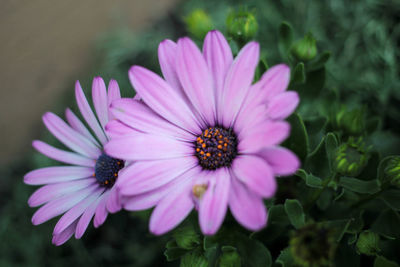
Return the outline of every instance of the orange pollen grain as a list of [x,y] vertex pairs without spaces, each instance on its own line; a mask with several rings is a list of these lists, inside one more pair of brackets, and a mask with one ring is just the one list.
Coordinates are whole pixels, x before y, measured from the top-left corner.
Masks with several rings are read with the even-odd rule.
[[200,152],[200,148],[196,148],[196,152]]
[[114,173],[114,176],[117,177],[119,175],[116,173]]
[[203,155],[204,153],[204,151],[202,151],[201,150],[200,155]]
[[217,147],[218,149],[222,149],[222,145],[218,145]]
[[207,157],[210,157],[211,155],[208,151],[206,154]]
[[202,147],[205,148],[206,146],[205,142],[204,144],[203,142]]

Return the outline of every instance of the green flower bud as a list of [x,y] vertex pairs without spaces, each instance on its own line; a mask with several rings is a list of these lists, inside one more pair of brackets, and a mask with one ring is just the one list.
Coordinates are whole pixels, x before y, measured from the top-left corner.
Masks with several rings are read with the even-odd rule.
[[333,260],[336,250],[336,244],[334,236],[334,230],[326,228],[321,225],[316,223],[312,223],[305,226],[299,229],[293,233],[290,239],[289,243],[290,247],[290,251],[295,261],[298,265],[307,267],[326,266],[330,266]]
[[255,17],[251,12],[245,11],[236,11],[238,12],[232,11],[228,16],[226,21],[228,33],[234,40],[241,42],[246,42],[251,39],[256,35],[258,29],[258,25],[257,21]]
[[184,255],[181,259],[180,266],[202,267],[206,267],[208,266],[208,262],[206,258],[201,254],[197,252],[192,252]]
[[200,235],[195,231],[193,227],[187,226],[183,226],[185,227],[181,227],[177,228],[173,233],[173,236],[178,246],[185,249],[190,249],[194,248],[200,244]]
[[208,32],[214,28],[213,22],[212,20],[204,10],[200,9],[195,9],[184,19],[186,26],[187,31],[193,36],[201,40],[203,39]]
[[335,164],[336,171],[343,175],[350,176],[357,176],[363,169],[366,165],[368,161],[369,157],[368,149],[363,141],[362,136],[357,139],[350,137],[347,142],[339,146],[336,151]]
[[236,248],[232,247],[224,246],[226,247],[222,247],[222,254],[219,259],[219,265],[217,266],[236,267],[241,267],[241,260],[240,256],[237,251]]
[[316,41],[312,34],[310,33],[309,33],[305,35],[303,39],[299,40],[295,43],[294,44],[291,49],[291,53],[299,60],[308,61],[314,58],[317,54],[317,50]]
[[379,235],[368,230],[366,231],[365,231],[360,234],[356,244],[357,253],[371,256],[376,255],[376,253],[380,251],[379,246]]
[[340,110],[336,115],[335,121],[338,128],[341,129],[350,135],[360,135],[364,132],[365,124],[365,110],[362,108],[355,109],[348,112],[346,108],[347,107],[343,106]]
[[389,177],[391,184],[395,186],[400,188],[400,157],[393,157],[388,163],[385,169],[385,174]]

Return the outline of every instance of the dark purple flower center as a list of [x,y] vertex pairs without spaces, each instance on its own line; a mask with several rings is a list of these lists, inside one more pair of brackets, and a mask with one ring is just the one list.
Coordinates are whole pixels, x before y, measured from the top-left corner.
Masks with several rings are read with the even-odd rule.
[[217,127],[210,127],[204,130],[200,136],[198,136],[195,142],[195,154],[199,161],[199,163],[204,169],[211,170],[215,170],[221,167],[229,167],[237,154],[237,139],[235,134],[232,129],[224,129],[226,128],[215,126]]
[[98,159],[96,162],[95,169],[95,173],[94,175],[99,184],[106,187],[112,187],[118,177],[118,173],[124,166],[124,161],[117,159],[111,157],[103,153]]

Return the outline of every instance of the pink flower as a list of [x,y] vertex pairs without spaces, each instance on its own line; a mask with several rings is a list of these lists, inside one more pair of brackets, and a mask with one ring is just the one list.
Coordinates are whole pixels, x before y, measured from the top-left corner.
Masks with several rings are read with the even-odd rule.
[[33,147],[46,156],[69,165],[65,166],[49,167],[33,170],[25,175],[24,182],[31,185],[44,185],[32,194],[28,201],[29,206],[34,207],[44,205],[35,212],[32,218],[32,222],[35,226],[64,213],[54,228],[52,244],[59,245],[65,243],[75,232],[75,238],[80,239],[94,215],[94,226],[97,227],[104,223],[109,212],[115,212],[121,209],[116,188],[114,184],[120,169],[124,167],[124,161],[110,157],[103,152],[103,147],[108,141],[109,137],[104,130],[105,125],[113,118],[109,111],[109,106],[112,101],[120,98],[120,91],[116,80],[109,81],[108,94],[102,78],[97,77],[93,79],[92,93],[94,106],[97,114],[97,119],[90,106],[78,81],[75,87],[76,98],[80,112],[98,139],[92,135],[86,127],[70,109],[66,109],[67,124],[55,114],[48,112],[43,117],[44,124],[54,136],[73,152],[62,150],[51,146],[41,141],[33,141]]
[[111,106],[112,113],[118,120],[105,128],[115,136],[105,147],[105,151],[114,157],[135,162],[124,171],[117,183],[120,193],[127,198],[123,208],[130,210],[141,210],[156,206],[150,218],[150,231],[155,234],[163,234],[178,225],[194,208],[198,209],[200,226],[204,234],[214,234],[222,224],[228,207],[237,221],[250,230],[259,230],[267,224],[267,212],[262,199],[274,196],[277,186],[275,176],[294,174],[300,163],[294,153],[278,145],[289,136],[290,126],[285,120],[295,109],[299,101],[297,92],[285,92],[289,82],[290,70],[286,65],[278,65],[269,69],[258,82],[252,85],[255,70],[259,60],[259,43],[249,42],[234,60],[228,43],[219,31],[210,31],[205,39],[202,53],[189,38],[182,38],[176,43],[166,39],[159,45],[159,60],[165,80],[145,68],[134,66],[129,71],[130,79],[142,100],[124,99],[114,101]]

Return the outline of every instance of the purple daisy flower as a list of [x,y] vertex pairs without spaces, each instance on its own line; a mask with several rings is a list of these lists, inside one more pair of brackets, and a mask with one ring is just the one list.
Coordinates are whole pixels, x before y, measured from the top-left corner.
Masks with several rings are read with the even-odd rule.
[[113,101],[111,111],[118,120],[105,128],[115,136],[105,147],[105,151],[114,157],[135,162],[122,173],[117,183],[120,193],[127,198],[123,207],[128,210],[141,210],[156,206],[150,218],[150,231],[155,234],[163,234],[178,225],[194,208],[198,209],[200,226],[204,234],[214,234],[221,226],[228,208],[239,223],[251,230],[259,230],[267,224],[267,211],[262,199],[274,196],[277,186],[275,176],[291,175],[299,168],[299,161],[293,152],[278,145],[289,136],[290,126],[285,120],[295,109],[299,101],[297,92],[286,92],[290,77],[290,69],[285,65],[278,65],[269,69],[258,82],[252,85],[254,75],[259,59],[259,43],[249,42],[234,60],[228,43],[219,31],[210,31],[205,39],[202,53],[189,38],[180,38],[177,44],[169,40],[163,41],[159,47],[159,59],[164,79],[143,67],[133,66],[129,72],[129,78],[142,100],[124,99]]
[[73,152],[62,150],[49,145],[41,141],[33,141],[33,147],[41,153],[48,157],[70,165],[66,166],[48,167],[31,171],[24,176],[24,183],[32,185],[44,185],[32,194],[28,201],[29,206],[34,207],[44,205],[35,212],[32,218],[32,224],[38,225],[64,213],[54,228],[52,243],[56,245],[64,244],[75,232],[75,238],[81,238],[94,215],[94,226],[97,227],[104,223],[109,212],[116,212],[122,208],[114,185],[120,170],[124,167],[125,161],[107,156],[103,151],[103,147],[111,137],[103,131],[105,126],[113,117],[109,110],[109,106],[112,101],[121,98],[118,83],[114,80],[110,81],[107,92],[103,78],[97,77],[93,79],[92,96],[97,119],[86,98],[78,80],[75,86],[76,101],[82,116],[95,134],[97,139],[92,135],[86,127],[70,109],[66,109],[66,117],[68,124],[56,115],[49,112],[43,116],[44,123],[50,132],[60,141]]

